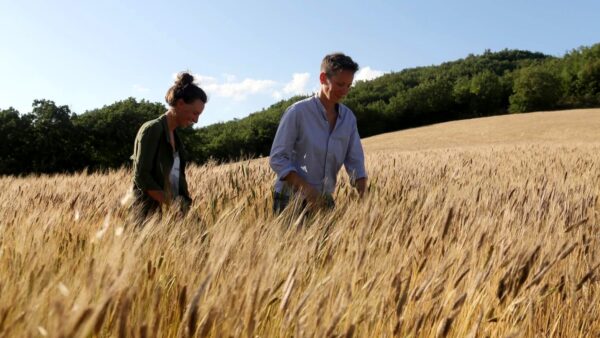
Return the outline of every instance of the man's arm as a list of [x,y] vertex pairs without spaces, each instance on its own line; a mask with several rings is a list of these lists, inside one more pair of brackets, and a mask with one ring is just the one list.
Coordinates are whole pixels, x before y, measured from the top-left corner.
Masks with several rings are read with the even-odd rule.
[[351,183],[357,190],[360,197],[363,197],[366,190],[367,180],[367,176],[364,161],[364,154],[357,128],[355,123],[349,140],[349,144],[344,163],[347,172],[350,178]]
[[310,203],[315,203],[319,195],[318,191],[302,178],[297,172],[292,162],[292,154],[294,145],[298,136],[299,128],[296,115],[298,113],[293,105],[284,113],[281,120],[272,145],[269,162],[271,167],[276,174],[279,180],[285,181],[297,190],[303,193]]
[[291,172],[295,172],[296,170],[292,162],[292,153],[295,141],[298,134],[297,125],[294,107],[292,106],[283,114],[273,141],[269,159],[269,163],[272,169],[276,173],[278,180],[284,180]]

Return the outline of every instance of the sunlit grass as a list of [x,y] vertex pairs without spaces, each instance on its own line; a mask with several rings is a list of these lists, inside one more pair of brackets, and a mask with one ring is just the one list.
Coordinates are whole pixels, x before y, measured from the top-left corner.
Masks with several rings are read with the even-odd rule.
[[319,213],[304,221],[289,210],[275,218],[271,213],[270,191],[274,177],[265,159],[220,166],[212,165],[189,167],[188,180],[195,203],[184,220],[170,215],[152,220],[142,231],[131,228],[123,199],[130,186],[130,172],[124,169],[102,174],[82,174],[0,179],[0,336],[128,336],[166,337],[179,335],[268,337],[341,336],[482,336],[593,336],[600,333],[600,251],[600,155],[600,144],[559,145],[545,144],[488,146],[415,151],[369,151],[366,159],[371,184],[367,198],[359,201],[342,173],[336,194],[337,206],[333,212]]

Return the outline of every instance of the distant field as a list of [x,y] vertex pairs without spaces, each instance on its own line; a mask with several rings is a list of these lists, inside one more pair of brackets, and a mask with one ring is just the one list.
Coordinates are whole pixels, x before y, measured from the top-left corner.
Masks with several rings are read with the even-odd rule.
[[580,109],[574,110],[506,115],[444,123],[435,125],[379,135],[365,139],[363,143],[367,151],[387,150],[392,151],[433,149],[439,148],[527,144],[572,145],[579,143],[600,143],[600,109]]
[[372,137],[364,140],[370,183],[368,198],[359,202],[342,173],[334,212],[317,214],[303,221],[289,209],[280,218],[271,216],[270,190],[274,177],[264,159],[221,166],[192,166],[189,172],[190,189],[196,203],[183,221],[169,214],[137,232],[128,225],[125,195],[130,186],[130,173],[122,169],[103,175],[82,174],[0,179],[0,337],[42,336],[57,337],[173,337],[177,336],[244,337],[431,337],[596,337],[600,330],[600,109],[511,115],[453,122]]

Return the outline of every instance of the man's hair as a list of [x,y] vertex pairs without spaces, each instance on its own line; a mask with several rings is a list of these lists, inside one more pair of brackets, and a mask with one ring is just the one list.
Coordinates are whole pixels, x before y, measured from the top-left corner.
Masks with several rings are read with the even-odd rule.
[[359,67],[357,63],[353,61],[350,57],[342,53],[333,53],[325,56],[321,64],[321,72],[325,72],[328,77],[335,75],[341,71],[346,70],[356,73]]

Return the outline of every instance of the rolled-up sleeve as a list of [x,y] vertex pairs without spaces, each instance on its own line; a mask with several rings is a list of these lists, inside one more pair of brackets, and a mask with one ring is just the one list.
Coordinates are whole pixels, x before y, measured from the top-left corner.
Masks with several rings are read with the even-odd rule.
[[156,190],[162,190],[161,186],[153,179],[152,174],[154,159],[158,145],[159,139],[161,134],[161,130],[158,125],[144,126],[138,131],[136,139],[135,150],[133,155],[135,176],[134,179],[136,186],[143,191]]
[[364,154],[362,146],[356,125],[354,123],[354,127],[349,140],[349,144],[344,163],[345,168],[352,181],[363,178],[367,177],[364,161]]
[[283,114],[273,142],[270,154],[270,165],[279,180],[284,180],[289,173],[297,171],[292,162],[292,155],[293,149],[298,133],[298,127],[296,110],[295,110],[293,105]]

